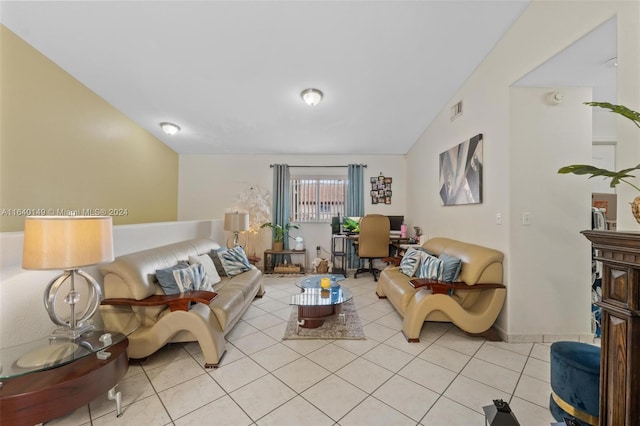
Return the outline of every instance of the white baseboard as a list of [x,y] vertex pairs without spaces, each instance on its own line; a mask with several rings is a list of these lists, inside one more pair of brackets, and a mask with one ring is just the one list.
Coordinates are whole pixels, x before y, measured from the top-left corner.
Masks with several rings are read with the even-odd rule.
[[505,334],[499,331],[502,338],[505,342],[512,343],[551,343],[559,341],[576,341],[586,343],[595,343],[595,337],[593,333],[577,334]]

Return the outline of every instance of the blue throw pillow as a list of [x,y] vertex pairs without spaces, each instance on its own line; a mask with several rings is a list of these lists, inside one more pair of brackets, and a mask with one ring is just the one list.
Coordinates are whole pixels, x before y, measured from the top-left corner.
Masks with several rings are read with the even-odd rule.
[[162,289],[165,294],[173,294],[180,293],[180,290],[173,273],[176,270],[188,268],[189,264],[185,262],[180,262],[172,267],[156,270],[156,277]]
[[457,282],[461,270],[462,264],[462,260],[442,253],[438,258],[444,262],[444,267],[443,276],[442,280],[446,282]]
[[443,279],[444,262],[436,257],[423,252],[420,265],[417,276],[421,278],[442,281]]
[[413,248],[409,248],[405,253],[400,263],[399,268],[401,272],[410,277],[414,276],[420,264],[421,256],[421,252]]
[[237,245],[236,247],[223,251],[219,251],[218,255],[223,266],[227,276],[231,277],[247,271],[251,269],[251,265],[242,247]]

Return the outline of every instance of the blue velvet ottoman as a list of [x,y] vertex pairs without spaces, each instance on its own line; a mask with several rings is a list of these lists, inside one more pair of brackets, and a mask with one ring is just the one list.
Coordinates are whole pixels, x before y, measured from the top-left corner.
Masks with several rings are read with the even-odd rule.
[[563,421],[565,417],[577,419],[582,425],[598,425],[599,405],[600,359],[600,347],[578,342],[556,342],[551,345],[550,365],[552,393],[550,399],[550,410],[554,418],[559,421]]

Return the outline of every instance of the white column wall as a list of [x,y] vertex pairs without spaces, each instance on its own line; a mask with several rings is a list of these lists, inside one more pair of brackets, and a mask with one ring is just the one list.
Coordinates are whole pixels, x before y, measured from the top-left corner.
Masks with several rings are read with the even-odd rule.
[[[557,170],[562,166],[579,163],[588,164],[591,159],[591,110],[582,104],[591,100],[592,88],[521,88],[513,87],[510,96],[511,131],[510,222],[511,276],[518,277],[517,285],[509,285],[508,297],[509,306],[518,307],[510,324],[510,331],[526,341],[541,340],[547,335],[562,334],[587,337],[591,334],[590,322],[591,306],[591,255],[589,242],[579,231],[591,228],[591,212],[590,182],[585,177],[558,175]],[[550,105],[545,102],[545,95],[554,90],[559,90],[565,97],[560,105]],[[530,225],[525,225],[522,218],[525,213],[530,216]]]

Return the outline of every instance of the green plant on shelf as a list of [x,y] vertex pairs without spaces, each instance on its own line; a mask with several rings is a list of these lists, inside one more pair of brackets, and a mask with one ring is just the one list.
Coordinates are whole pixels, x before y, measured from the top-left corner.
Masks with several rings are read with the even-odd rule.
[[272,222],[262,223],[261,228],[272,228],[273,232],[273,242],[283,242],[290,229],[299,229],[299,225],[292,223],[288,223],[284,226],[277,224],[274,225]]

